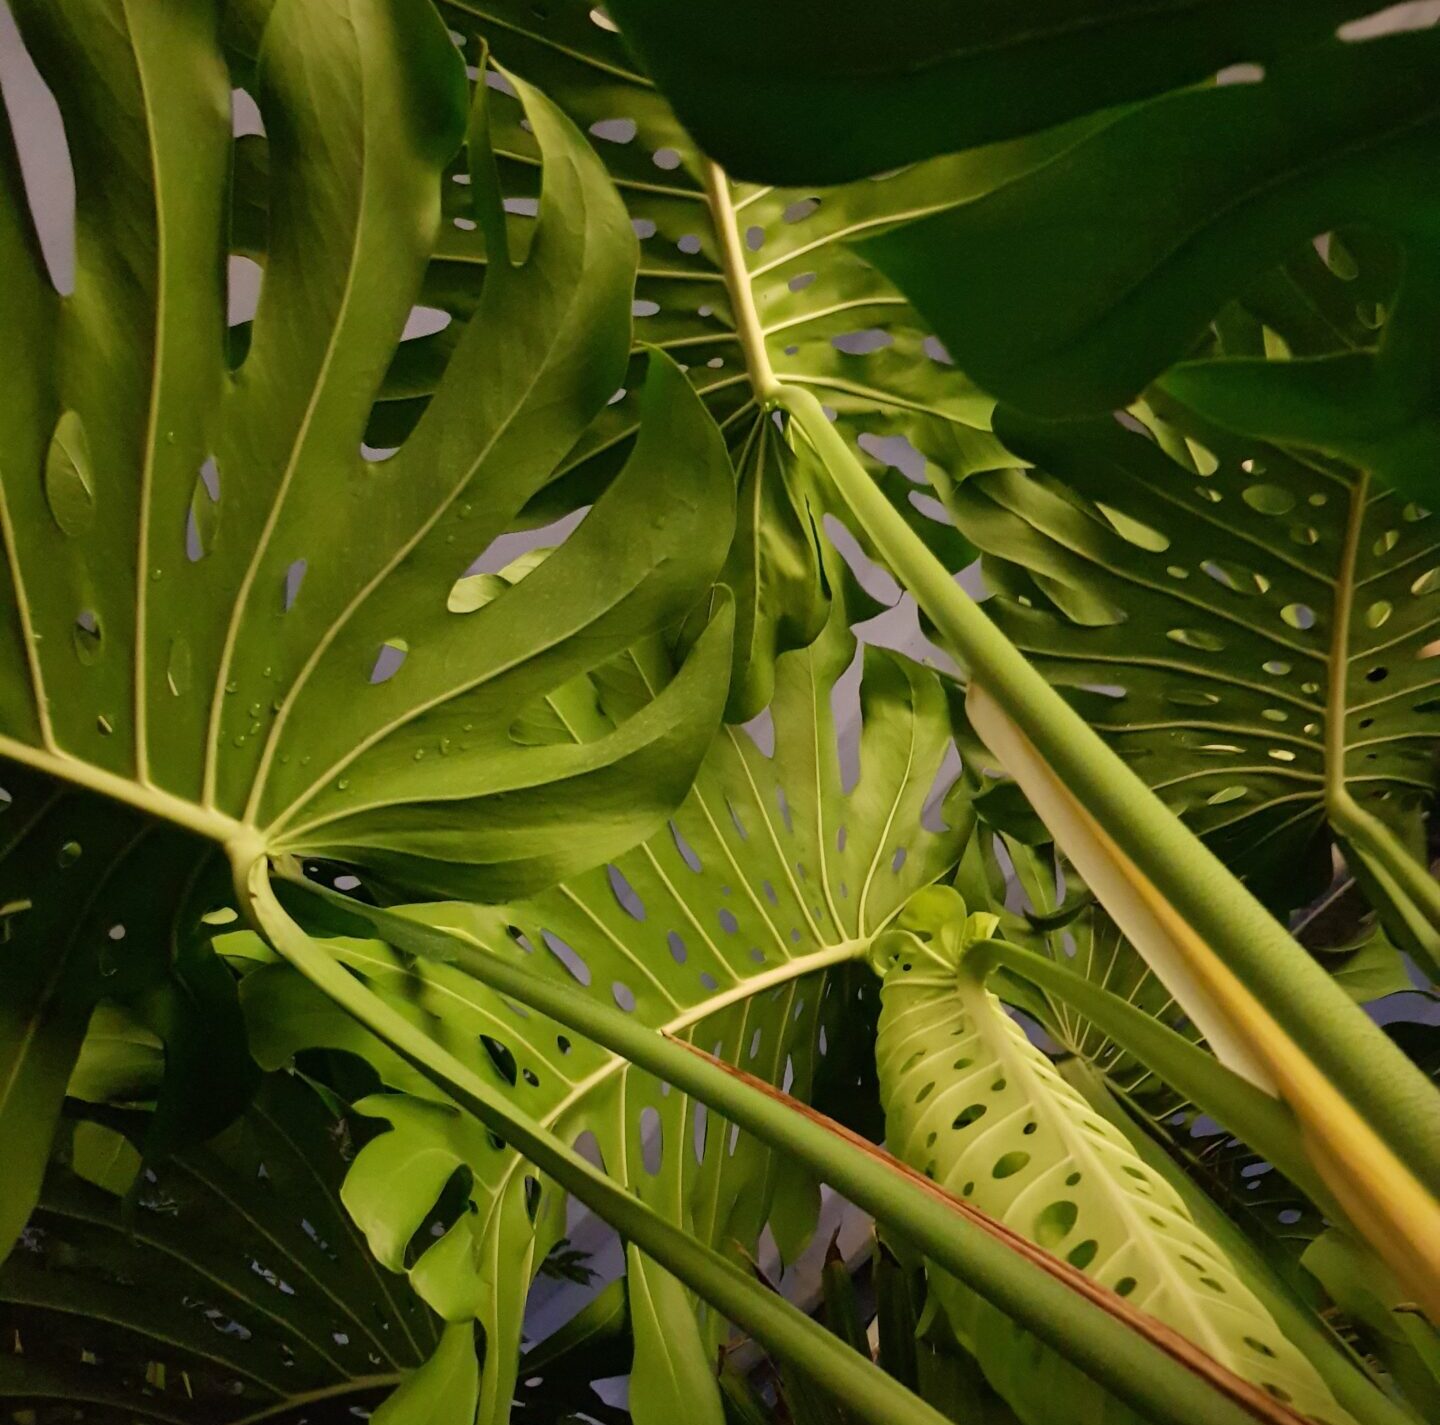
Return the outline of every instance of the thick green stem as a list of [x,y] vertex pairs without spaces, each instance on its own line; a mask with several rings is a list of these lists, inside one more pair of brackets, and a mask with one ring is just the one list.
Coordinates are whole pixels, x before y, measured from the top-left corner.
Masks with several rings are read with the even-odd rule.
[[1382,821],[1360,805],[1343,786],[1329,801],[1329,814],[1332,825],[1349,846],[1370,860],[1372,864],[1431,926],[1440,931],[1440,885],[1425,866],[1412,856]]
[[1440,1121],[1434,1088],[1427,1078],[1297,945],[1256,899],[1177,818],[1047,682],[961,588],[870,479],[808,391],[782,386],[779,399],[817,450],[842,497],[888,565],[981,685],[1020,729],[1099,825],[1178,913],[1222,959],[1297,1044],[1432,1192],[1440,1192]]
[[630,1016],[494,955],[456,931],[438,928],[377,908],[359,905],[309,885],[305,888],[367,923],[385,940],[415,955],[453,962],[501,994],[545,1014],[694,1097],[782,1153],[802,1161],[823,1180],[1065,1357],[1145,1418],[1190,1425],[1254,1420],[1253,1413],[1221,1390],[1199,1389],[1194,1367],[1181,1354],[1139,1334],[1126,1318],[1123,1303],[1096,1286],[1094,1300],[1066,1281],[1018,1253],[1009,1241],[988,1232],[957,1203],[909,1176],[889,1157],[844,1141],[834,1127],[798,1112],[788,1101],[753,1086],[695,1051],[634,1021]]
[[290,918],[273,893],[265,860],[236,864],[237,891],[245,908],[277,952],[330,999],[402,1056],[406,1061],[642,1251],[774,1353],[795,1362],[856,1413],[877,1425],[948,1425],[944,1417],[785,1300],[626,1191],[489,1086],[481,1078],[349,973]]

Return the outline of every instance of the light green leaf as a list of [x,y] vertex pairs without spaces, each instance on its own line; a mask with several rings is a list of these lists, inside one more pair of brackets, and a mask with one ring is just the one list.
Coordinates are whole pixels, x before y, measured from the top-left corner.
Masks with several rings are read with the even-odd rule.
[[[656,357],[628,471],[549,567],[475,612],[451,613],[445,596],[544,485],[623,377],[636,241],[604,170],[575,128],[537,93],[523,89],[545,185],[524,262],[495,267],[422,419],[387,461],[361,449],[369,417],[423,282],[441,218],[441,179],[464,138],[468,92],[462,60],[427,0],[282,0],[268,8],[249,89],[270,136],[262,172],[268,208],[261,299],[242,343],[227,340],[221,277],[230,245],[231,84],[214,0],[155,7],[66,3],[15,5],[21,36],[59,104],[75,172],[81,230],[73,294],[61,303],[49,286],[7,134],[0,142],[0,259],[15,295],[0,326],[0,364],[17,374],[1,390],[0,523],[8,572],[0,634],[0,752],[17,835],[7,844],[1,905],[32,904],[15,922],[0,1010],[0,1117],[18,1159],[0,1200],[0,1243],[8,1248],[28,1209],[89,1012],[100,995],[129,1001],[167,1041],[168,1086],[154,1133],[213,1132],[249,1087],[229,978],[212,962],[196,920],[230,901],[225,861],[324,854],[363,863],[413,893],[514,894],[599,861],[648,835],[682,797],[720,715],[729,656],[727,607],[719,600],[689,664],[600,740],[538,748],[509,735],[513,713],[655,630],[677,626],[705,596],[729,549],[734,484],[721,439],[671,363]],[[215,1083],[183,1070],[182,1040],[215,1058]]]
[[478,1374],[472,1327],[467,1322],[445,1324],[437,1350],[421,1367],[405,1377],[395,1392],[386,1399],[372,1417],[380,1425],[462,1425],[473,1425],[478,1386]]
[[127,1193],[141,1169],[141,1156],[132,1144],[120,1133],[99,1123],[84,1120],[76,1125],[71,1146],[71,1164],[76,1175],[115,1196],[122,1197]]
[[[531,519],[549,518],[607,481],[636,430],[639,374],[647,343],[679,360],[738,450],[758,406],[741,338],[753,332],[775,371],[818,390],[852,441],[866,435],[864,457],[906,517],[959,562],[967,553],[940,508],[929,501],[926,478],[962,478],[968,469],[999,457],[988,430],[989,401],[955,370],[893,287],[849,251],[843,239],[933,204],[935,184],[945,191],[983,191],[1008,169],[989,159],[946,162],[934,173],[901,174],[822,192],[811,186],[775,190],[730,182],[708,167],[665,100],[639,68],[622,38],[588,0],[557,0],[540,15],[524,0],[443,4],[447,26],[484,44],[514,73],[539,86],[595,142],[640,236],[641,259],[635,288],[636,338],[629,371],[609,405],[563,463],[565,478],[531,502]],[[392,366],[372,421],[370,444],[393,445],[422,409],[456,330],[469,318],[486,256],[482,233],[463,227],[442,233],[426,278],[426,302],[453,314],[452,326],[430,338],[428,358]],[[501,190],[516,211],[536,196],[537,154],[515,100],[496,91],[489,108]],[[447,184],[446,215],[470,224],[467,188]],[[771,550],[761,548],[766,580],[788,578],[784,561],[770,569]],[[530,222],[512,216],[511,241],[524,242]],[[766,658],[789,646],[782,635]],[[933,463],[928,477],[919,450]]]
[[[810,1093],[827,1047],[845,1032],[856,984],[844,973],[913,890],[947,872],[964,833],[920,824],[949,740],[944,700],[934,674],[875,649],[864,653],[859,780],[847,790],[839,762],[831,696],[855,649],[838,597],[825,635],[810,648],[779,659],[770,757],[740,728],[723,732],[673,823],[635,851],[529,901],[494,907],[442,905],[406,912],[569,988],[632,1012],[637,1021],[692,1040],[801,1095]],[[411,958],[377,942],[338,938],[324,942],[342,965],[566,1142],[589,1131],[610,1174],[706,1243],[754,1245],[771,1213],[804,1221],[815,1192],[807,1174],[782,1171],[779,1156],[632,1065],[488,989],[451,964]],[[457,1167],[469,1168],[473,1207],[412,1267],[411,1281],[446,1316],[473,1309],[488,1339],[481,1414],[508,1402],[529,1278],[564,1231],[564,1196],[478,1127],[433,1101],[388,1095],[365,1106],[396,1125],[358,1156],[346,1194],[382,1259],[395,1262]],[[658,652],[643,645],[595,676],[600,704],[613,712],[648,694]],[[290,1052],[314,1043],[356,1048],[348,1027],[292,1017],[278,1034],[293,1034]],[[708,1361],[724,1338],[724,1323],[711,1311],[703,1327]],[[414,1079],[394,1078],[389,1055],[371,1058],[386,1081],[414,1094]],[[265,1020],[282,972],[273,987],[245,1002]]]
[[715,1369],[685,1290],[675,1279],[631,1246],[626,1253],[628,1294],[631,1328],[635,1342],[635,1362],[629,1379],[628,1406],[637,1425],[665,1425],[683,1419],[699,1425],[723,1425],[725,1417]]
[[94,1011],[66,1090],[67,1096],[91,1103],[142,1102],[153,1099],[164,1070],[163,1044],[159,1038],[119,1007],[101,1002]]
[[[957,927],[929,943],[905,936],[886,975],[877,1054],[890,1143],[901,1158],[1179,1332],[1199,1350],[1314,1420],[1347,1420],[1309,1362],[1281,1335],[1270,1316],[1164,1180],[1147,1167],[1118,1132],[1089,1108],[965,965]],[[1094,1407],[1093,1390],[1071,1379],[1063,1395],[1058,1380],[1016,1375],[993,1384],[1025,1418],[1054,1422],[1057,1407],[1076,1420]],[[934,1284],[957,1332],[986,1369],[988,1358],[979,1334],[997,1329],[995,1319],[968,1293],[939,1276]]]

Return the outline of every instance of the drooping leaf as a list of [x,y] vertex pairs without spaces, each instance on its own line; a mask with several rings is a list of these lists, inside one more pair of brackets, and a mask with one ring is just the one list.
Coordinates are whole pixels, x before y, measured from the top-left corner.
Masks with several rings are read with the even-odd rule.
[[[1432,96],[1440,37],[1430,32],[1324,45],[1279,62],[1256,83],[1174,93],[1117,118],[1021,182],[862,243],[862,250],[917,304],[970,375],[1001,398],[1048,417],[1077,416],[1124,404],[1189,352],[1215,312],[1306,240],[1347,224],[1380,228],[1405,241],[1408,258],[1393,317],[1379,308],[1371,338],[1310,359],[1184,362],[1162,380],[1165,390],[1231,430],[1343,458],[1414,497],[1432,501],[1438,436],[1434,424],[1436,282],[1427,253],[1434,243],[1435,214],[1424,201],[1392,201],[1392,195],[1419,193],[1415,177],[1433,164],[1438,134]],[[1163,189],[1129,183],[1128,174],[1159,164],[1171,177]],[[982,284],[953,280],[958,269],[998,274]],[[1319,94],[1344,98],[1317,105]]]
[[[132,937],[106,953],[125,969],[163,959],[174,1000],[146,1008],[172,1052],[182,1039],[217,1053],[229,983],[194,939],[187,874],[201,875],[218,843],[233,861],[322,852],[367,865],[414,893],[514,894],[599,861],[646,836],[682,797],[721,711],[729,652],[725,601],[673,679],[603,739],[539,748],[510,733],[511,713],[658,628],[678,627],[705,593],[729,549],[734,483],[720,436],[666,358],[657,357],[627,472],[548,566],[479,611],[452,613],[446,596],[543,485],[622,378],[636,243],[604,170],[570,123],[534,91],[524,90],[544,185],[524,262],[496,265],[422,419],[388,460],[362,446],[371,411],[421,290],[441,214],[441,179],[465,136],[467,96],[463,61],[426,0],[281,1],[268,9],[250,88],[267,131],[265,241],[260,306],[234,351],[225,334],[223,273],[229,245],[230,86],[215,0],[138,10],[115,3],[15,6],[22,36],[59,105],[75,168],[79,241],[74,293],[61,301],[48,283],[7,132],[0,144],[0,262],[7,274],[0,417],[9,433],[0,463],[7,584],[0,644],[0,754],[22,822],[8,856],[23,879],[5,899],[32,901],[6,965],[3,1111],[23,1114],[27,1164],[7,1182],[6,1229],[23,1219],[88,1011],[100,994],[93,959],[109,924]],[[80,855],[92,895],[78,897],[54,865]],[[73,794],[77,787],[112,802],[102,828]],[[156,1129],[193,1111],[168,1094]]]
[[[964,835],[920,823],[949,743],[943,696],[934,674],[874,649],[864,653],[859,780],[847,787],[835,739],[832,688],[853,660],[854,646],[839,599],[818,643],[779,659],[770,756],[739,728],[723,732],[673,823],[638,849],[533,900],[494,907],[443,905],[408,912],[565,986],[629,1010],[642,1022],[716,1050],[764,1077],[806,1095],[826,1052],[849,1030],[856,987],[846,971],[912,891],[946,872]],[[804,1174],[784,1173],[777,1155],[647,1074],[492,991],[450,964],[407,957],[377,942],[337,939],[326,942],[343,964],[567,1141],[590,1133],[608,1172],[707,1242],[754,1244],[769,1217],[787,1212],[803,1222],[814,1190]],[[371,1056],[380,1075],[406,1094],[371,1098],[364,1108],[394,1125],[359,1156],[345,1193],[381,1259],[402,1266],[401,1252],[455,1171],[468,1169],[473,1207],[410,1268],[415,1288],[449,1320],[473,1312],[487,1335],[481,1418],[500,1419],[513,1391],[517,1337],[528,1280],[565,1229],[564,1196],[482,1129],[457,1116],[383,1054]],[[304,1009],[318,997],[279,967],[252,972],[243,994],[255,1020],[279,1031],[256,1043],[277,1058],[316,1043],[363,1052],[348,1024]],[[643,645],[614,669],[597,672],[602,704],[647,695]],[[701,1323],[707,1362],[725,1336],[713,1311]]]
[[1013,0],[967,8],[905,0],[880,8],[854,0],[805,0],[779,7],[756,0],[720,5],[702,0],[615,0],[612,11],[697,140],[738,174],[758,181],[831,183],[865,176],[922,158],[1021,135],[1098,110],[1206,79],[1232,64],[1268,63],[1285,52],[1329,38],[1338,23],[1374,8],[1364,0],[1325,0],[1301,11],[1271,0],[1236,7],[1217,0],[1178,7],[1138,8],[1124,0],[1028,4]]
[[[1120,1133],[1088,1107],[962,960],[964,940],[957,925],[930,941],[903,936],[885,979],[878,1055],[889,1137],[900,1157],[1178,1331],[1202,1351],[1310,1419],[1347,1420],[1311,1364],[1290,1344],[1214,1243],[1200,1230],[1169,1185],[1143,1163]],[[987,1332],[1005,1333],[1008,1326],[958,1285],[937,1274],[933,1286],[962,1342],[973,1349],[982,1367],[1010,1372],[992,1383],[1022,1417],[1036,1420],[1081,1419],[1098,1408],[1095,1389],[1054,1357],[1045,1373],[1027,1372],[1013,1350],[989,1355],[981,1342]]]

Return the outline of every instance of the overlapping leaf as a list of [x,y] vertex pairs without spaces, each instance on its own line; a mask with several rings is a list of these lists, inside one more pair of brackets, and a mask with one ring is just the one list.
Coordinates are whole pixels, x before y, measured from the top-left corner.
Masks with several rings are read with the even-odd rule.
[[780,8],[760,0],[680,0],[614,0],[611,9],[701,145],[744,178],[774,182],[830,182],[858,178],[933,155],[1007,139],[1207,78],[1231,64],[1262,63],[1329,37],[1339,23],[1375,9],[1373,0],[1323,0],[1300,11],[1281,0],[1260,0],[1240,7],[1217,0],[1174,6],[1137,6],[1128,0],[1050,0],[1037,4],[1014,0],[967,8],[904,0],[879,8],[859,0],[799,0]]
[[[1231,428],[1344,457],[1423,500],[1434,493],[1434,280],[1429,268],[1437,218],[1417,178],[1433,164],[1437,141],[1435,86],[1440,34],[1432,30],[1347,44],[1332,42],[1273,66],[1260,82],[1173,94],[1117,118],[1017,184],[866,243],[862,249],[914,300],[974,378],[1002,398],[1049,417],[1075,416],[1123,405],[1190,350],[1220,307],[1309,238],[1344,225],[1380,228],[1406,240],[1409,260],[1392,324],[1369,348],[1302,364],[1182,367],[1169,384],[1176,394]],[[1169,176],[1164,186],[1136,184],[1129,175],[1159,164]],[[956,282],[957,269],[993,273],[988,283]]]
[[[770,756],[739,729],[723,733],[672,826],[635,851],[528,902],[489,909],[449,905],[414,912],[532,970],[630,1011],[642,1022],[682,1036],[804,1096],[810,1092],[823,1055],[849,1029],[854,988],[842,973],[912,891],[945,872],[958,850],[958,832],[929,830],[920,819],[949,743],[943,696],[934,675],[879,651],[864,654],[859,780],[845,788],[835,742],[831,694],[855,647],[837,605],[829,630],[813,647],[780,659]],[[332,950],[376,991],[420,1020],[443,1045],[515,1095],[517,1105],[570,1140],[588,1132],[610,1173],[708,1242],[753,1244],[768,1219],[785,1251],[795,1253],[811,1228],[814,1186],[768,1150],[618,1058],[501,998],[450,965],[409,959],[376,942],[334,940]],[[453,1172],[467,1169],[473,1207],[410,1268],[415,1288],[450,1321],[477,1315],[488,1338],[481,1418],[502,1419],[513,1389],[520,1322],[530,1277],[564,1229],[564,1195],[537,1180],[511,1151],[443,1104],[417,1078],[321,1005],[288,970],[273,966],[251,975],[243,986],[261,1053],[278,1059],[312,1042],[369,1053],[385,1080],[406,1093],[369,1099],[362,1107],[393,1125],[358,1157],[345,1196],[382,1260],[395,1265]],[[643,647],[591,685],[599,710],[644,693],[633,686],[651,675]],[[663,1326],[670,1345],[710,1360],[726,1328],[711,1313],[699,1325],[668,1312]]]
[[[562,514],[605,484],[636,434],[644,344],[665,350],[683,365],[740,456],[756,423],[756,407],[739,331],[753,305],[768,359],[786,380],[813,387],[839,420],[907,518],[958,564],[967,552],[926,487],[925,458],[951,479],[996,462],[997,449],[987,430],[989,404],[954,367],[896,291],[846,247],[846,239],[933,205],[935,192],[985,191],[1014,161],[1005,154],[942,162],[937,168],[822,192],[810,187],[780,190],[730,184],[721,173],[708,176],[704,160],[600,10],[575,0],[537,8],[514,0],[442,5],[447,23],[472,55],[482,41],[512,72],[536,84],[593,139],[628,210],[640,247],[631,368],[611,387],[612,402],[561,464],[566,478],[535,494],[526,517],[535,522]],[[471,166],[455,161],[444,184],[444,215],[419,299],[445,327],[405,343],[386,374],[367,428],[367,443],[379,449],[398,445],[420,416],[452,360],[482,291],[489,241],[473,210]],[[536,139],[506,79],[492,74],[491,126],[512,245],[523,250],[532,228],[540,171]],[[251,134],[241,141],[239,250],[264,261],[265,138]],[[737,653],[740,690],[753,666],[753,691],[731,708],[737,718],[757,711],[777,653],[795,645],[796,632],[782,627]],[[731,241],[740,272],[727,282],[724,252]],[[761,548],[761,583],[774,578],[769,561],[775,551]],[[796,481],[786,477],[785,497],[798,504]]]
[[1053,425],[1011,417],[1005,439],[1047,473],[1002,471],[967,481],[951,498],[958,520],[985,554],[986,573],[998,591],[987,606],[993,619],[1063,688],[1153,788],[1255,886],[1290,906],[1305,903],[1329,881],[1326,787],[1340,785],[1412,841],[1433,788],[1430,710],[1440,589],[1432,516],[1393,491],[1337,467],[1311,467],[1280,451],[1190,424],[1207,443],[1191,442],[1158,422],[1166,447],[1109,419]]

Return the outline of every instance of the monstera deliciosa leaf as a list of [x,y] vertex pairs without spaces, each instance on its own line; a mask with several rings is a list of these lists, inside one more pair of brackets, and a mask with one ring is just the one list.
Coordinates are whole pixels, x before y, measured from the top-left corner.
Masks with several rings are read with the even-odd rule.
[[[835,181],[1084,119],[1049,162],[979,195],[971,188],[878,234],[860,234],[859,251],[897,285],[973,379],[993,395],[1049,417],[1086,415],[1132,401],[1149,382],[1186,356],[1216,311],[1307,239],[1347,224],[1384,228],[1405,242],[1409,260],[1393,326],[1380,340],[1309,365],[1187,366],[1168,379],[1171,389],[1232,428],[1348,459],[1422,499],[1433,497],[1435,454],[1435,215],[1422,180],[1435,159],[1437,33],[1391,34],[1371,3],[1207,5],[1138,16],[1130,5],[993,5],[983,17],[924,6],[730,6],[619,0],[617,17],[706,151],[746,179]],[[1164,183],[1134,183],[1139,171],[1164,172]],[[1196,84],[1218,74],[1230,84]]]
[[[895,288],[847,247],[850,239],[931,207],[936,193],[983,192],[1020,161],[1011,153],[963,158],[838,189],[776,189],[732,182],[699,152],[601,9],[573,0],[537,7],[514,0],[440,6],[453,33],[488,47],[511,72],[537,85],[591,138],[625,203],[641,249],[634,303],[636,341],[629,372],[615,382],[610,405],[560,464],[566,478],[537,494],[527,512],[532,521],[552,517],[604,485],[636,434],[645,348],[660,348],[680,363],[723,429],[746,480],[741,502],[778,515],[759,540],[737,539],[726,580],[737,590],[741,633],[746,632],[746,590],[784,588],[798,606],[778,621],[772,605],[750,621],[754,634],[737,640],[731,718],[755,715],[768,699],[776,653],[805,644],[823,618],[825,587],[814,524],[824,504],[764,432],[764,374],[816,391],[910,522],[958,567],[969,555],[926,485],[926,458],[935,480],[993,466],[1002,456],[987,431],[990,402],[962,376]],[[424,303],[453,318],[445,329],[407,343],[383,382],[366,438],[375,447],[395,446],[418,417],[473,312],[487,262],[488,240],[471,209],[471,171],[457,163],[445,187],[445,215],[424,284]],[[536,140],[508,81],[495,74],[490,115],[499,181],[512,216],[533,211],[540,168]],[[250,134],[241,191],[259,188],[265,139]],[[263,258],[263,234],[252,220],[245,230],[246,251]]]
[[1014,137],[1206,78],[1230,64],[1271,61],[1287,51],[1328,37],[1339,23],[1375,9],[1374,0],[1321,0],[1300,12],[1282,0],[1260,0],[1239,8],[1221,0],[1203,0],[1177,8],[1138,8],[1129,1],[1000,0],[977,11],[909,0],[878,7],[856,0],[795,0],[781,8],[758,0],[709,0],[615,0],[609,8],[676,106],[682,120],[708,152],[746,178],[770,182],[834,182],[867,176],[896,165]]
[[[934,673],[872,648],[863,653],[858,780],[842,774],[830,701],[855,649],[838,598],[826,633],[810,648],[780,658],[769,748],[738,728],[723,731],[673,822],[637,849],[535,898],[492,907],[443,904],[405,913],[704,1049],[807,1098],[828,1061],[847,1054],[858,984],[845,972],[911,894],[952,867],[965,833],[922,818],[950,744],[944,697]],[[708,1243],[753,1247],[767,1220],[788,1257],[798,1252],[814,1224],[815,1185],[803,1171],[629,1063],[485,987],[456,966],[409,956],[379,942],[340,938],[325,942],[343,965],[567,1142],[585,1135],[612,1176]],[[408,1269],[413,1287],[449,1322],[480,1320],[486,1343],[479,1418],[503,1420],[514,1390],[522,1314],[531,1277],[565,1230],[565,1195],[483,1128],[459,1116],[405,1065],[339,1015],[286,966],[255,968],[242,987],[258,1054],[272,1064],[315,1044],[364,1054],[395,1093],[368,1098],[358,1106],[391,1126],[357,1157],[344,1196],[382,1262],[405,1267],[405,1248],[455,1172],[467,1174],[471,1208]],[[675,1281],[632,1252],[629,1300],[636,1351],[631,1401],[639,1419],[656,1422],[712,1406],[715,1352],[729,1330],[714,1311],[696,1321]],[[643,646],[591,681],[592,709],[648,696]],[[700,1366],[674,1377],[676,1359]]]
[[1328,814],[1343,788],[1419,850],[1434,784],[1429,714],[1435,706],[1440,577],[1429,512],[1373,480],[1340,466],[1310,466],[1277,448],[1235,438],[1216,428],[1181,422],[1194,439],[1151,415],[1164,447],[1149,430],[1127,430],[1112,419],[1048,424],[1009,414],[1001,425],[1008,444],[1039,469],[992,473],[965,482],[950,498],[958,520],[984,554],[991,615],[1161,796],[1257,887],[1290,908],[1312,899],[1330,879]]
[[[901,933],[884,947],[888,956],[877,1055],[889,1140],[898,1154],[941,1184],[1101,1282],[1303,1416],[1332,1425],[1348,1419],[1308,1358],[1290,1341],[1163,1176],[1148,1166],[1119,1130],[1084,1100],[985,987],[981,953],[967,943],[992,933],[996,918],[984,914],[950,922],[932,939]],[[932,1285],[956,1332],[1012,1407],[1026,1420],[1092,1419],[1102,1407],[1094,1387],[1057,1359],[1044,1354],[1039,1372],[1030,1353],[1004,1348],[1008,1325],[963,1288],[937,1275]]]
[[435,1347],[438,1324],[402,1279],[377,1265],[339,1201],[349,1148],[346,1122],[329,1111],[314,1090],[289,1075],[270,1075],[242,1118],[204,1148],[188,1148],[132,1184],[138,1157],[128,1134],[143,1142],[145,1114],[107,1112],[80,1120],[50,1167],[40,1204],[25,1239],[0,1270],[0,1315],[6,1343],[0,1358],[0,1399],[14,1419],[185,1422],[207,1425],[269,1418],[352,1419],[352,1406],[372,1406]]
[[[422,286],[441,212],[442,176],[467,135],[463,61],[423,0],[280,1],[270,11],[250,85],[268,134],[265,270],[259,306],[243,341],[227,340],[223,273],[229,241],[230,90],[213,2],[155,8],[17,4],[21,34],[59,101],[76,169],[78,238],[74,292],[59,296],[46,276],[7,134],[0,166],[0,264],[5,268],[3,526],[9,588],[3,611],[0,748],[23,820],[6,846],[7,908],[16,930],[5,962],[3,1131],[31,1151],[44,1144],[93,999],[148,959],[173,986],[218,895],[207,854],[223,847],[236,871],[267,858],[324,853],[363,865],[414,893],[515,894],[604,859],[647,835],[684,795],[723,706],[730,614],[722,599],[680,669],[604,737],[539,745],[511,731],[516,711],[644,636],[681,626],[722,566],[733,522],[733,475],[715,426],[667,358],[656,357],[630,461],[569,542],[530,578],[477,609],[452,594],[556,468],[625,372],[636,241],[602,166],[566,118],[525,89],[544,185],[523,262],[497,262],[423,418],[388,460],[362,445],[374,402]],[[475,219],[499,231],[499,195],[487,185],[483,102],[470,117]],[[7,1228],[24,1218],[24,1189],[5,1208]]]

